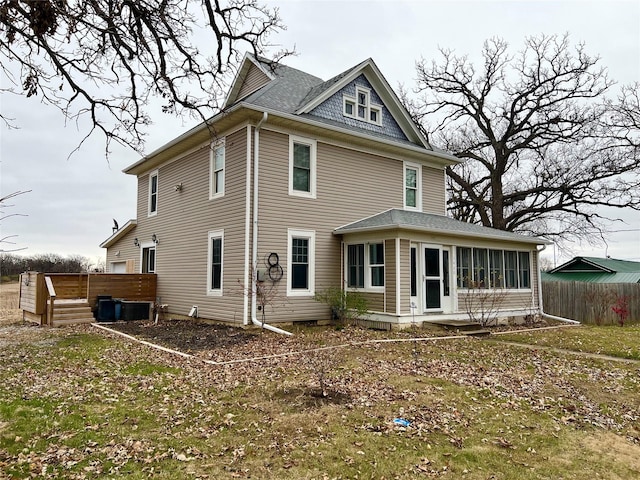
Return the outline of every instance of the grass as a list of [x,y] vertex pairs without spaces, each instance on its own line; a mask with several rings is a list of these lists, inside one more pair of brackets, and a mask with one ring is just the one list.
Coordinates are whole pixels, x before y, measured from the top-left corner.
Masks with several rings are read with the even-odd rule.
[[532,332],[516,333],[500,336],[500,340],[505,340],[554,348],[568,349],[573,351],[606,355],[622,358],[640,360],[640,324],[634,324],[623,327],[615,326],[588,326]]
[[[348,348],[220,366],[214,366],[164,353],[85,326],[56,329],[31,328],[35,341],[21,335],[6,336],[0,354],[0,478],[173,478],[338,479],[370,478],[403,479],[440,477],[470,479],[570,479],[583,478],[634,479],[640,475],[640,393],[639,366],[541,349],[533,350],[476,339],[352,345]],[[259,357],[285,344],[296,351],[329,343],[342,344],[391,334],[350,329],[340,330],[298,328],[292,340],[268,332],[259,336],[254,347]],[[635,330],[580,327],[509,337],[510,341],[548,342],[549,346],[572,348],[569,338],[602,350],[621,341],[622,331],[636,336]],[[318,383],[320,369],[325,375],[327,395],[323,396]],[[412,423],[406,428],[394,425],[394,418],[405,418]],[[239,346],[228,346],[223,354],[232,355]]]

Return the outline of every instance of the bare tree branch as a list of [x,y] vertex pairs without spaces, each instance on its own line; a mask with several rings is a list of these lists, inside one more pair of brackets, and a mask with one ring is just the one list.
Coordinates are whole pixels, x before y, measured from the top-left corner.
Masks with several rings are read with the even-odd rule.
[[[192,115],[204,121],[217,109],[245,49],[263,57],[271,46],[267,41],[270,34],[283,28],[277,10],[262,6],[255,0],[203,0],[199,2],[178,0],[0,0],[0,67],[13,86],[2,88],[3,94],[11,92],[29,97],[40,97],[42,102],[58,107],[66,120],[77,121],[88,117],[91,127],[85,138],[98,131],[105,137],[107,154],[111,142],[127,145],[142,153],[147,126],[152,122],[149,103],[154,96],[163,100],[163,112],[179,115]],[[292,52],[280,51],[271,60],[275,62]],[[14,121],[0,114],[4,122],[14,125]]]
[[[613,84],[597,58],[587,55],[583,43],[572,47],[567,36],[546,36],[526,38],[524,47],[518,54],[510,56],[505,41],[495,38],[486,41],[483,48],[483,66],[479,70],[465,58],[442,49],[442,63],[417,62],[419,100],[410,100],[404,91],[402,98],[415,119],[421,122],[430,139],[468,162],[448,169],[448,209],[455,218],[504,230],[525,232],[560,240],[580,239],[598,243],[603,239],[608,219],[598,213],[601,207],[640,208],[640,84],[624,86],[618,98],[609,99]],[[426,121],[436,121],[431,127]]]

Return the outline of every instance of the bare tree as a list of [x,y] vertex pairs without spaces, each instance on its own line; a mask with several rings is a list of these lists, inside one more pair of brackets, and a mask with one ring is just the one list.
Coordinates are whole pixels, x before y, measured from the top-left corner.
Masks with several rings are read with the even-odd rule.
[[[31,192],[30,191],[17,191],[0,197],[0,227],[2,222],[8,218],[16,216],[26,216],[25,214],[15,213],[10,213],[12,214],[5,213],[7,208],[15,206],[7,203],[7,201],[19,195]],[[13,245],[16,243],[9,239],[12,239],[18,235],[6,235],[0,234],[0,253],[11,252],[25,249],[23,248],[6,248],[7,244]]]
[[582,43],[572,48],[566,35],[527,38],[523,49],[515,55],[509,54],[507,42],[497,38],[486,41],[482,50],[483,64],[478,70],[465,56],[461,57],[442,49],[443,63],[421,61],[417,64],[419,100],[405,101],[433,142],[467,161],[448,169],[448,209],[455,218],[504,230],[524,232],[557,240],[585,240],[596,243],[603,238],[607,221],[598,207],[626,207],[640,210],[640,111],[638,99],[638,85],[625,87],[617,101],[606,98],[613,85],[604,68],[599,66],[599,58],[588,56]]
[[[282,28],[277,9],[269,9],[252,0],[80,0],[0,0],[0,67],[12,86],[2,89],[3,93],[12,92],[30,97],[38,96],[46,103],[58,107],[68,122],[87,117],[91,127],[84,140],[97,130],[105,135],[107,154],[111,141],[130,146],[141,152],[144,142],[145,128],[152,120],[148,107],[151,96],[162,99],[164,112],[178,114],[191,113],[203,120],[211,114],[244,50],[263,56],[270,46],[267,42],[268,35]],[[275,61],[290,52],[279,52],[271,59]],[[13,119],[0,116],[9,126],[13,125]]]

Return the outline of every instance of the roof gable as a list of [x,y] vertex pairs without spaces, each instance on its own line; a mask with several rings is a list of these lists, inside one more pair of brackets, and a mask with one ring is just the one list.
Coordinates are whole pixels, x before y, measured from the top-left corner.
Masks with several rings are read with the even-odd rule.
[[[322,110],[322,104],[326,102],[332,102],[332,97],[355,87],[357,83],[365,84],[374,92],[379,104],[385,108],[386,112],[383,112],[383,123],[386,116],[392,119],[397,130],[402,132],[403,136],[410,141],[431,150],[432,148],[411,118],[409,114],[372,59],[371,58],[317,86],[309,92],[296,112],[298,114],[310,114],[322,112],[327,115],[327,109]],[[356,120],[358,127],[370,130],[375,126],[366,122]],[[349,124],[348,119],[342,116],[342,101],[341,98],[339,108],[340,118],[344,123]],[[356,96],[354,90],[351,96]],[[389,135],[389,131],[384,132]]]
[[232,83],[223,107],[224,108],[246,97],[271,81],[275,78],[273,73],[261,62],[256,60],[251,54],[247,53],[244,57],[239,69]]
[[636,273],[640,272],[640,262],[636,262],[616,259],[592,257],[576,257],[548,272],[551,274],[558,273],[569,273],[573,272],[586,273]]
[[[360,75],[332,95],[310,111],[308,115],[324,118],[339,123],[343,123],[351,127],[367,130],[369,133],[389,136],[402,141],[410,141],[380,96],[364,74]],[[371,105],[381,109],[381,123],[380,125],[362,120],[354,117],[348,117],[344,115],[344,104],[345,98],[356,99],[357,88],[362,88],[369,92],[369,98]]]

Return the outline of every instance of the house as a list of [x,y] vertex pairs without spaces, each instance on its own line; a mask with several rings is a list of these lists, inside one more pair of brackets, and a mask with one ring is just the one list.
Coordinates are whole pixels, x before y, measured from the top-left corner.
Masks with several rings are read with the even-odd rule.
[[542,281],[573,281],[595,283],[640,283],[640,262],[637,262],[607,258],[585,257],[578,256],[548,272],[542,274]]
[[526,315],[539,310],[538,248],[547,241],[461,222],[445,217],[445,168],[461,161],[429,144],[371,58],[326,81],[285,65],[270,66],[246,54],[231,87],[222,112],[176,138],[123,171],[138,178],[137,215],[100,245],[107,249],[107,269],[112,272],[156,272],[159,301],[172,313],[241,324],[259,323],[261,302],[256,296],[256,284],[270,294],[266,315],[267,323],[326,320],[332,315],[329,306],[314,301],[314,293],[333,287],[361,292],[371,312],[370,320],[396,326],[433,320],[464,319],[475,291],[500,291],[500,317]]

